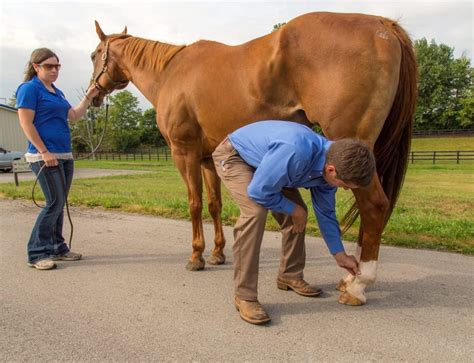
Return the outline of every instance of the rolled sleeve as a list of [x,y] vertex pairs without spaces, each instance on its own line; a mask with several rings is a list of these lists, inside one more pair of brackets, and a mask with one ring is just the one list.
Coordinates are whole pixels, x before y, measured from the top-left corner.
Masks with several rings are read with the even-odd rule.
[[335,254],[340,252],[344,252],[344,247],[342,243],[340,230],[335,211],[335,195],[337,188],[321,186],[311,188],[312,203],[314,211],[316,215],[321,234],[331,254]]

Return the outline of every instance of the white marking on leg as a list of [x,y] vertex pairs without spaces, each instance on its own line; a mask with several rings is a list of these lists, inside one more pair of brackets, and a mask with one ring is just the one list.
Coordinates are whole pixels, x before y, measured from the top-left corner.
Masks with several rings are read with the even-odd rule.
[[360,262],[359,266],[361,274],[356,276],[352,283],[347,286],[346,291],[364,303],[366,302],[366,298],[364,293],[366,286],[375,282],[376,276],[377,261],[370,261],[366,262]]
[[356,248],[355,255],[356,259],[358,260],[356,261],[360,261],[361,253],[361,246],[358,244]]
[[351,274],[349,274],[342,280],[345,282],[346,286],[347,286],[352,283],[355,277]]

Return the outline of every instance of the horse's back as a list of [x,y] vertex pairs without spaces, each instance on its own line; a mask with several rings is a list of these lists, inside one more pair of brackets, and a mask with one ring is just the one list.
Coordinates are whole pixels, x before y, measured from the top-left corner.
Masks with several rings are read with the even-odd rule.
[[[192,119],[192,124],[199,125],[204,143],[210,143],[209,149],[213,149],[228,133],[250,122],[264,119],[272,116],[284,118],[288,115],[278,110],[295,98],[294,94],[288,95],[288,87],[284,85],[282,65],[278,63],[278,44],[273,33],[237,46],[231,46],[211,41],[197,41],[178,54],[161,81],[160,97],[157,102],[159,109],[166,113],[167,108],[174,114],[178,105],[183,105],[183,100],[188,111],[187,120]],[[163,123],[168,123],[170,129],[174,132],[181,130],[172,125],[178,121],[163,116]],[[284,95],[279,94],[284,91]]]
[[[267,119],[283,119],[320,124],[323,130],[329,138],[355,137],[371,143],[376,139],[390,110],[397,89],[400,59],[400,44],[381,17],[358,14],[311,13],[293,19],[277,31],[237,46],[232,46],[210,41],[199,41],[177,54],[165,76],[158,108],[164,112],[163,122],[176,140],[201,140],[206,155],[230,132],[250,122]],[[184,106],[184,115],[170,117]],[[183,128],[175,126],[182,123]]]

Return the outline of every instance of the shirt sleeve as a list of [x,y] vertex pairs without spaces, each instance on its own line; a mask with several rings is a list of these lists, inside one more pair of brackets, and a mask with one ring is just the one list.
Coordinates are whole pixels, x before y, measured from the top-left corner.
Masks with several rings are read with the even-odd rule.
[[38,101],[38,95],[36,87],[30,83],[22,83],[18,88],[16,94],[16,100],[17,108],[25,108],[33,110],[36,110]]
[[289,145],[277,145],[271,147],[267,153],[265,154],[256,170],[247,190],[249,197],[257,203],[270,210],[287,214],[291,214],[295,208],[295,204],[283,195],[282,190],[284,187],[288,187],[292,185],[292,181],[305,162],[296,155],[294,149]]
[[334,187],[319,186],[311,188],[311,193],[313,208],[316,215],[320,231],[326,244],[331,254],[335,254],[339,252],[344,252],[344,247],[342,243],[340,230],[335,211],[335,196],[337,189]]

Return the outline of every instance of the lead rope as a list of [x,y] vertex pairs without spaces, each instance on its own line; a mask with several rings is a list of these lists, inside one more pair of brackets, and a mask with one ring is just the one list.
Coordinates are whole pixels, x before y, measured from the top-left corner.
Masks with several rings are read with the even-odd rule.
[[[69,250],[71,250],[72,244],[73,232],[74,228],[70,214],[69,207],[68,199],[68,195],[66,192],[66,184],[63,172],[60,171],[61,178],[63,183],[63,189],[65,196],[65,202],[67,214],[70,226],[70,236],[68,244]],[[104,128],[101,136],[98,143],[94,149],[91,152],[85,156],[75,160],[82,160],[88,158],[95,153],[100,146],[103,140],[107,126],[108,120],[108,112],[109,106],[108,97],[107,95],[105,105],[105,117]],[[39,177],[46,166],[44,163],[36,176],[34,184],[32,190],[32,199],[34,204],[39,208],[43,208],[45,207],[38,204],[35,199],[35,190]],[[51,204],[55,204],[56,198],[55,198]]]

